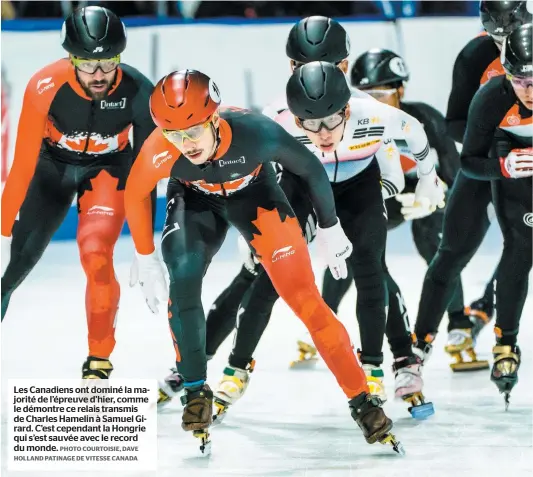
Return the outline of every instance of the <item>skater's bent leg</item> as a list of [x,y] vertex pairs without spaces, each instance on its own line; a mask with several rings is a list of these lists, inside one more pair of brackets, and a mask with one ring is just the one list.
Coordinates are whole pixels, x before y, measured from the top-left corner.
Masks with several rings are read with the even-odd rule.
[[[169,273],[169,303],[168,310],[169,324],[176,354],[176,364],[178,371],[183,377],[186,386],[202,386],[206,378],[207,364],[205,336],[206,332],[205,318],[201,298],[203,277],[212,258],[223,242],[227,229],[227,223],[212,210],[212,206],[202,197],[198,197],[194,191],[186,191],[184,198],[178,195],[171,197],[171,187],[169,187],[169,202],[167,206],[167,217],[165,226],[170,232],[163,236],[161,246],[163,257]],[[176,222],[180,227],[173,227]]]
[[383,265],[386,272],[387,287],[389,295],[389,304],[386,327],[386,335],[388,339],[391,350],[395,359],[412,355],[412,337],[409,320],[408,313],[405,302],[399,287],[391,275],[384,261]]
[[[254,239],[251,244],[261,257],[271,257],[274,251],[290,244],[294,253],[274,263],[267,260],[262,261],[263,266],[269,274],[273,284],[280,295],[288,305],[304,323],[311,334],[314,343],[325,362],[336,377],[345,394],[350,398],[367,391],[366,379],[362,370],[359,366],[352,348],[349,336],[346,330],[322,299],[316,286],[306,243],[302,236],[301,231],[296,221],[287,217],[279,231],[261,229],[261,237],[269,237],[264,242]],[[277,210],[262,213],[279,215]]]
[[229,361],[230,365],[238,368],[245,369],[247,365],[251,360],[254,352],[268,324],[274,306],[279,296],[265,270],[261,269],[260,273],[245,297],[242,302],[238,318],[237,328],[234,345]]
[[85,301],[87,316],[89,357],[109,358],[115,346],[115,331],[120,291],[113,264],[113,255],[114,247],[124,223],[124,190],[117,190],[117,180],[107,170],[100,170],[95,177],[88,178],[81,185],[78,197],[79,220],[77,238],[81,263],[87,278]]
[[486,214],[487,206],[491,199],[490,183],[471,179],[459,172],[450,195],[445,214],[443,226],[441,244],[426,273],[415,328],[416,335],[422,339],[428,334],[436,334],[444,313],[450,302],[459,283],[460,274],[477,250],[483,239],[490,224]]
[[19,219],[15,222],[12,233],[11,256],[9,264],[1,280],[2,314],[2,320],[4,319],[9,303],[12,294],[23,281],[38,262],[49,243],[53,235],[63,221],[71,205],[76,192],[74,183],[69,184],[67,172],[65,166],[54,164],[50,158],[40,157],[36,170],[19,213]]
[[348,263],[347,266],[348,275],[346,279],[335,280],[330,272],[329,267],[325,269],[323,277],[322,292],[322,296],[327,305],[330,307],[333,312],[337,314],[341,301],[348,291],[353,281],[353,274]]
[[231,333],[235,329],[238,311],[243,298],[254,282],[256,275],[250,272],[244,265],[232,282],[217,298],[209,310],[206,321],[206,352],[208,357],[214,356],[220,346]]
[[[252,210],[242,207],[242,202],[236,204],[230,212],[230,220],[239,230],[252,247],[272,281],[276,290],[282,298],[309,329],[315,345],[346,395],[350,398],[368,390],[364,373],[358,363],[346,330],[322,299],[316,286],[306,242],[297,220],[282,191],[262,189],[259,186],[250,190],[258,206]],[[287,253],[279,254],[273,259],[273,253],[289,246]]]
[[[413,221],[412,226],[412,232],[415,245],[419,253],[429,266],[436,254],[441,241],[444,214],[444,210],[438,210],[427,217]],[[447,330],[464,328],[470,326],[470,322],[464,311],[464,299],[462,283],[460,275],[459,276],[447,309],[449,321]]]
[[[528,291],[529,276],[532,266],[532,248],[531,229],[523,218],[531,214],[531,181],[517,181],[517,184],[494,184],[494,203],[504,241],[503,253],[497,269],[496,290],[497,315],[495,329],[499,345],[516,345],[520,321]],[[520,192],[523,197],[519,200]]]

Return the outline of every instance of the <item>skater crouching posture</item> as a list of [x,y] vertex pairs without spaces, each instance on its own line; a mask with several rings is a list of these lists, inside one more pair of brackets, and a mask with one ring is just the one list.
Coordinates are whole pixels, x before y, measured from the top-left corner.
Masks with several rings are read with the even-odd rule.
[[491,180],[496,213],[504,239],[503,252],[496,276],[496,301],[498,308],[495,325],[496,343],[493,349],[494,361],[491,373],[491,379],[505,396],[507,406],[509,394],[518,379],[517,373],[520,363],[520,350],[517,344],[517,338],[520,320],[527,295],[529,274],[532,266],[532,238],[533,216],[532,206],[533,148],[533,124],[532,120],[533,98],[533,27],[531,23],[520,27],[507,37],[503,46],[501,58],[506,75],[491,80],[475,95],[470,108],[461,160],[464,173],[475,180]]
[[[87,278],[85,302],[88,328],[88,357],[82,367],[82,378],[106,380],[114,369],[109,359],[115,345],[115,328],[120,292],[113,265],[113,250],[124,223],[124,190],[128,173],[140,147],[155,127],[147,104],[154,85],[133,67],[120,63],[120,56],[126,47],[126,33],[124,25],[116,15],[106,8],[92,6],[76,10],[64,22],[62,33],[62,46],[69,54],[69,58],[61,59],[39,70],[31,79],[26,88],[19,123],[13,164],[2,196],[1,238],[2,252],[2,320],[6,314],[11,296],[38,262],[55,232],[59,227],[77,195],[78,211],[77,239],[82,266]],[[133,147],[127,138],[133,126]]]
[[[437,252],[430,264],[425,277],[415,327],[415,333],[418,340],[416,345],[427,358],[431,351],[441,319],[457,290],[457,284],[461,273],[482,243],[490,224],[487,208],[492,200],[491,187],[489,181],[475,181],[460,169],[448,198],[442,232],[442,239]],[[505,37],[520,25],[531,22],[532,14],[527,10],[527,1],[500,1],[482,0],[480,4],[480,19],[486,33],[471,40],[459,54],[454,65],[452,90],[449,98],[446,118],[450,135],[458,142],[462,142],[472,99],[480,86],[485,86],[490,78],[504,74],[500,59],[500,49]],[[465,319],[452,321],[445,350],[456,360],[450,365],[454,371],[464,371],[488,368],[488,361],[478,361],[474,350],[476,338],[483,327],[492,318],[494,310],[493,278],[483,297],[470,305],[468,312],[472,321]]]
[[125,196],[126,214],[136,249],[139,282],[151,310],[157,312],[165,282],[163,271],[155,250],[150,223],[149,192],[160,179],[169,177],[167,216],[160,247],[170,276],[168,317],[176,354],[177,369],[183,377],[185,389],[182,427],[202,439],[201,451],[206,451],[209,440],[207,429],[212,422],[213,394],[206,382],[205,319],[201,301],[203,278],[212,259],[219,249],[230,225],[235,225],[269,275],[276,290],[309,329],[322,356],[348,398],[353,417],[361,428],[368,443],[390,442],[398,448],[390,432],[392,421],[385,416],[379,402],[369,395],[364,373],[355,356],[347,332],[321,298],[315,283],[305,239],[292,209],[278,184],[270,161],[278,162],[301,179],[311,199],[318,221],[317,241],[335,277],[346,276],[346,259],[353,250],[336,216],[334,197],[327,176],[319,160],[273,121],[262,115],[243,110],[219,112],[220,92],[212,79],[197,71],[184,70],[169,74],[158,82],[150,99],[150,108],[157,128],[144,144],[127,183]]

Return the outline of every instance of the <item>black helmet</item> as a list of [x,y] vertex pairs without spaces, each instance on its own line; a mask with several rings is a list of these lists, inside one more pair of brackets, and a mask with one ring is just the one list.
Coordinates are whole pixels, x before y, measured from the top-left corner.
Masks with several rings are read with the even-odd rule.
[[127,41],[125,26],[116,14],[106,8],[98,6],[90,6],[78,9],[68,16],[63,25],[61,35],[62,46],[69,53],[80,58],[99,59],[111,58],[120,54],[125,50]]
[[338,63],[347,58],[350,53],[350,42],[346,31],[338,22],[330,18],[321,16],[311,16],[301,20],[292,27],[287,40],[286,49],[286,53],[289,58],[300,63],[308,63],[312,61],[326,61],[332,63]]
[[368,51],[358,57],[352,67],[350,74],[351,85],[358,88],[363,88],[398,83],[400,84],[409,79],[409,72],[402,58],[394,52],[388,50],[375,48]]
[[322,62],[312,62],[302,66],[293,73],[286,86],[287,103],[292,115],[304,119],[317,119],[324,118],[343,109],[349,101],[351,94],[345,75],[339,68],[330,63]]
[[480,18],[484,28],[488,34],[492,36],[503,37],[508,35],[519,26],[532,21],[532,15],[527,8],[527,1],[506,1],[482,0],[480,3]]
[[506,73],[513,76],[533,76],[532,51],[532,43],[533,25],[529,23],[518,28],[507,37],[503,46],[501,54],[501,62]]

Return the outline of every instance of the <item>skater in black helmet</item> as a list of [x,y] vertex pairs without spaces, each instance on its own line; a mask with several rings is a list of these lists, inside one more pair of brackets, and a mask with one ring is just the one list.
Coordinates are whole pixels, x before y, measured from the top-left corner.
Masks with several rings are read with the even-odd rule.
[[506,75],[492,79],[475,95],[470,108],[461,160],[464,173],[475,180],[486,181],[491,184],[496,213],[504,239],[504,248],[497,274],[496,299],[498,310],[495,326],[496,344],[493,349],[494,362],[490,378],[505,396],[506,408],[509,401],[509,394],[518,380],[517,374],[520,363],[520,350],[517,344],[517,339],[521,317],[528,290],[528,280],[532,265],[532,238],[533,216],[532,210],[533,144],[533,124],[532,120],[533,98],[533,40],[533,27],[531,23],[518,28],[505,39],[501,58]]
[[[486,181],[478,181],[466,176],[463,171],[459,171],[447,203],[440,247],[429,267],[425,277],[415,328],[418,347],[428,353],[434,340],[442,317],[454,296],[461,272],[473,256],[483,240],[490,224],[487,214],[487,208],[492,199],[490,184]],[[481,1],[480,6],[480,17],[486,33],[470,41],[458,56],[454,66],[452,91],[449,100],[447,114],[448,129],[455,140],[462,143],[470,104],[478,88],[489,80],[504,73],[500,60],[500,51],[503,40],[518,26],[531,21],[531,13],[527,10],[526,1]],[[474,349],[476,337],[483,325],[489,321],[493,311],[492,287],[488,288],[485,298],[472,304],[470,308],[471,321],[467,319],[455,323],[448,334],[448,342],[445,349],[456,360],[451,366],[454,371],[488,368],[488,361],[478,361]],[[464,353],[471,359],[464,361]]]

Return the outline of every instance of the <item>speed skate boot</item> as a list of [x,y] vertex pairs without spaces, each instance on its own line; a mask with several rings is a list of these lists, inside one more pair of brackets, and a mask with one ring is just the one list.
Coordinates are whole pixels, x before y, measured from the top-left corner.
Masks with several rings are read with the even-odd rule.
[[380,399],[367,393],[363,392],[349,401],[349,405],[352,417],[356,422],[362,431],[366,441],[370,444],[377,442],[384,444],[390,444],[397,453],[404,455],[405,453],[402,445],[390,432],[393,426],[392,420],[386,416],[381,406],[383,404]]
[[401,399],[410,405],[408,410],[414,419],[424,419],[434,414],[434,405],[430,402],[426,403],[422,392],[423,382],[421,374],[421,360],[414,354],[410,356],[397,358],[392,365],[392,369],[395,374],[395,397]]
[[497,343],[492,349],[494,361],[491,373],[491,379],[496,385],[501,393],[504,394],[505,410],[507,411],[509,404],[509,400],[511,391],[518,382],[518,371],[521,360],[521,353],[518,345],[502,345]]
[[193,436],[201,440],[200,448],[200,452],[206,455],[210,453],[211,443],[208,428],[212,424],[213,406],[213,393],[207,384],[204,384],[200,387],[189,388],[185,387],[185,392],[180,399],[184,407],[183,412],[182,425],[183,430],[193,432]]
[[246,370],[228,365],[224,370],[223,376],[214,393],[214,402],[216,410],[216,414],[214,417],[214,423],[219,424],[224,418],[229,407],[237,402],[244,394],[249,384],[250,376],[254,369],[255,365],[255,360],[253,360],[246,366]]
[[109,379],[110,376],[113,370],[113,367],[109,359],[100,358],[89,356],[82,366],[82,379]]
[[[455,359],[455,362],[450,364],[451,369],[455,372],[489,369],[489,362],[485,360],[478,360],[474,347],[471,329],[451,329],[448,334],[448,341],[445,347],[445,351]],[[464,356],[469,356],[470,360],[465,361]]]
[[433,346],[432,344],[435,339],[436,335],[429,332],[423,339],[419,339],[416,335],[413,335],[413,345],[412,350],[414,355],[419,358],[420,364],[420,372],[424,366],[428,360],[432,353]]
[[387,402],[387,397],[383,381],[384,375],[383,371],[379,365],[371,364],[372,360],[375,363],[379,363],[380,359],[368,356],[364,357],[361,350],[357,349],[357,356],[362,365],[363,370],[366,376],[367,384],[371,395],[378,398],[383,403]]
[[171,368],[172,373],[163,380],[158,383],[159,387],[157,406],[159,410],[163,408],[170,403],[172,399],[180,395],[184,388],[184,382],[182,376],[178,372],[176,368]]
[[290,369],[312,369],[315,367],[318,360],[318,353],[316,347],[312,344],[299,340],[297,342],[299,357],[290,363]]
[[471,303],[469,307],[465,307],[465,314],[468,315],[473,325],[472,330],[472,337],[474,344],[482,329],[493,319],[495,310],[493,301],[482,298]]

